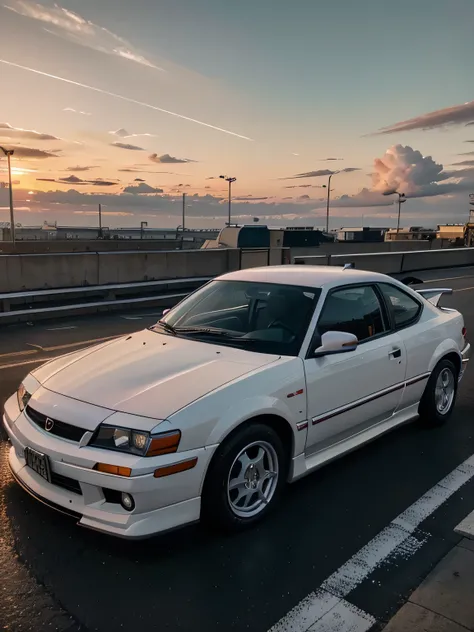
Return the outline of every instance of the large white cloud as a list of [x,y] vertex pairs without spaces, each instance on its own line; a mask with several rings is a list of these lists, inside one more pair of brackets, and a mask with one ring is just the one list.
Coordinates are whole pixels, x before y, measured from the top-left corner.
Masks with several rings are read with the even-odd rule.
[[[468,168],[453,170],[446,170],[430,156],[424,156],[421,152],[410,147],[398,144],[389,148],[382,157],[375,159],[372,174],[372,185],[371,189],[366,188],[353,196],[344,195],[334,201],[332,206],[351,207],[363,207],[386,206],[393,203],[393,198],[383,195],[391,191],[397,191],[404,194],[409,198],[425,198],[465,192],[474,187],[474,168]],[[472,161],[465,161],[464,167],[469,167]]]

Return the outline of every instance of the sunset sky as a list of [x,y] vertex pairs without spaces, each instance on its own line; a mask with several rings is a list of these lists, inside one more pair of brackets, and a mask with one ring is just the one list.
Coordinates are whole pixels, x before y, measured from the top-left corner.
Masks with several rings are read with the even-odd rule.
[[[60,4],[22,0],[0,0],[0,146],[16,150],[12,160],[16,219],[24,225],[39,225],[45,220],[71,225],[97,223],[97,204],[102,203],[108,226],[135,226],[145,219],[150,226],[173,227],[181,222],[181,193],[187,192],[189,227],[222,227],[227,215],[226,185],[218,175],[235,176],[233,214],[242,224],[257,216],[264,223],[324,226],[326,185],[330,171],[340,171],[332,179],[332,229],[342,225],[395,225],[397,208],[384,192],[394,188],[407,195],[402,225],[465,221],[469,211],[469,193],[474,193],[474,93],[472,80],[474,0],[292,0],[122,0],[65,0]],[[0,187],[0,223],[9,221],[8,190]],[[6,161],[0,151],[0,183],[7,180]]]

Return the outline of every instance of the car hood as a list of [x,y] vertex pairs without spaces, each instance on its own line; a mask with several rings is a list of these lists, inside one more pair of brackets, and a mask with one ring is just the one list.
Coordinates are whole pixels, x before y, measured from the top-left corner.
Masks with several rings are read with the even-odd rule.
[[256,353],[221,345],[216,345],[145,330],[116,340],[53,360],[34,372],[34,377],[49,390],[74,399],[118,411],[159,419],[165,419],[175,412],[223,385],[277,360],[279,356]]

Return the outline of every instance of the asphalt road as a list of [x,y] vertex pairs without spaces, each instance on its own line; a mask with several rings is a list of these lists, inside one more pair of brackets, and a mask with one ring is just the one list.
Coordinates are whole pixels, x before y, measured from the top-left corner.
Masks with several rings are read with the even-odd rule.
[[[56,513],[30,498],[12,481],[6,465],[7,443],[0,445],[0,624],[10,631],[66,630],[131,631],[165,630],[246,631],[265,632],[279,620],[436,483],[474,453],[474,373],[471,366],[461,384],[456,410],[448,426],[429,431],[416,423],[403,427],[289,487],[283,501],[270,520],[251,531],[231,537],[212,534],[197,526],[146,541],[132,542],[118,540],[77,527],[73,520]],[[28,371],[46,359],[81,347],[92,341],[141,329],[157,320],[159,312],[152,310],[38,324],[6,327],[0,331],[0,408]],[[390,572],[359,586],[353,601],[374,614],[380,626],[457,540],[452,528],[474,508],[474,483],[470,482],[429,519],[427,543],[410,559],[391,566]],[[443,304],[463,311],[468,332],[474,330],[474,268],[457,269],[418,274],[429,285],[454,287],[454,296],[443,299]]]

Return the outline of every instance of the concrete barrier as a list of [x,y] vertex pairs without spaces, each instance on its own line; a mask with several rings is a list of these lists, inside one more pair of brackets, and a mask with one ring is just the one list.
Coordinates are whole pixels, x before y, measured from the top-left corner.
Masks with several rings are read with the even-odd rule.
[[466,266],[474,264],[474,248],[456,248],[452,249],[432,250],[428,252],[405,252],[403,258],[402,270],[407,272],[421,270],[447,267]]
[[[399,273],[402,269],[402,262],[404,257],[404,253],[396,253],[353,254],[347,255],[331,255],[329,265],[336,266],[342,266],[348,263],[354,263],[356,268],[359,269],[388,274]],[[420,253],[420,256],[425,256],[425,253]]]
[[[13,292],[54,288],[69,288],[96,285],[130,283],[198,276],[210,278],[240,268],[281,264],[288,256],[288,249],[276,248],[269,251],[265,249],[246,250],[230,249],[218,249],[171,251],[140,251],[88,253],[60,253],[13,255],[0,255],[0,292]],[[353,262],[357,268],[392,274],[427,269],[468,265],[474,265],[474,247],[411,252],[361,253],[331,255],[322,253],[316,248],[317,255],[293,258],[295,262],[316,265],[342,265]]]
[[238,249],[219,249],[197,250],[103,252],[95,253],[64,253],[0,255],[0,292],[16,292],[28,290],[34,290],[81,287],[95,285],[130,283],[193,277],[212,277],[245,267],[266,266],[270,260],[274,264],[281,264],[283,255],[288,255],[289,249],[276,248],[269,253],[268,249],[242,252]]
[[243,249],[241,252],[241,260],[240,269],[245,269],[264,266],[269,266],[269,251],[266,249],[248,249],[250,250]]
[[319,255],[317,256],[298,256],[293,259],[293,263],[297,264],[316,265],[329,265],[330,255]]
[[42,289],[81,286],[98,284],[98,257],[96,253],[69,253],[64,254],[12,255],[0,255],[0,270],[6,268],[6,276],[0,276],[0,291],[19,291],[27,289]]

